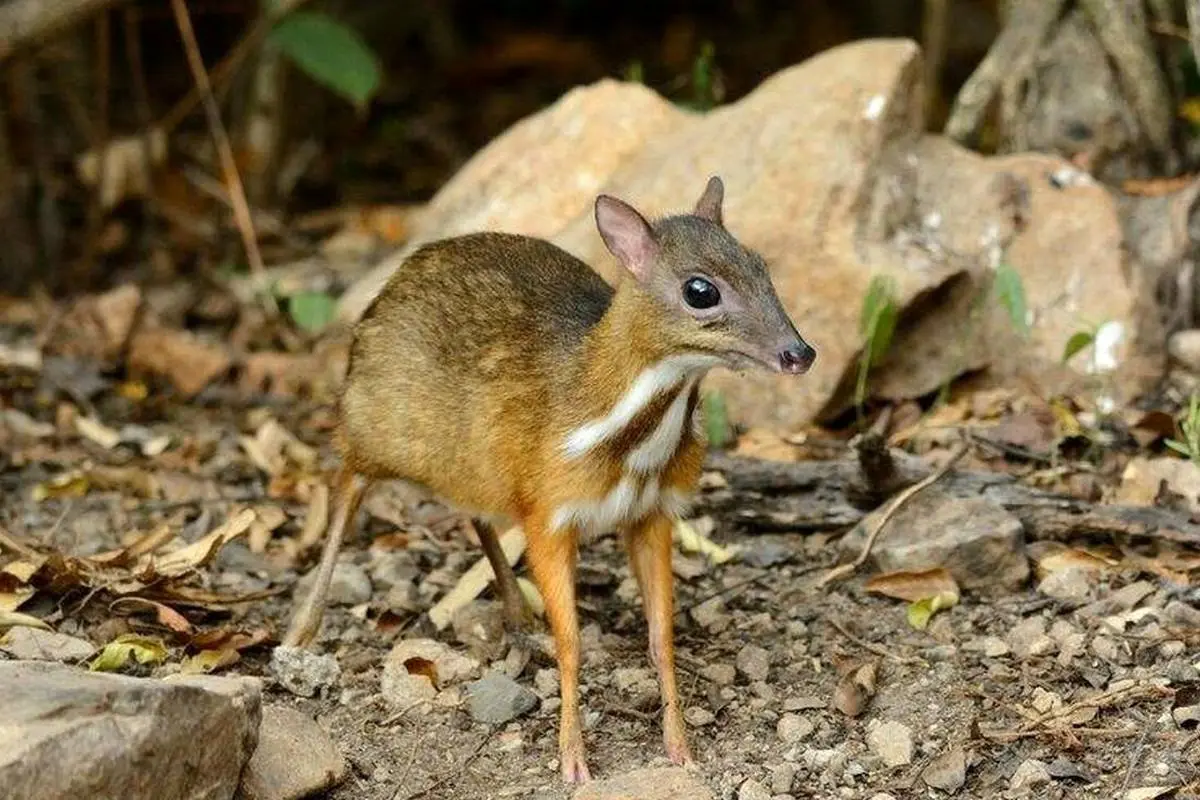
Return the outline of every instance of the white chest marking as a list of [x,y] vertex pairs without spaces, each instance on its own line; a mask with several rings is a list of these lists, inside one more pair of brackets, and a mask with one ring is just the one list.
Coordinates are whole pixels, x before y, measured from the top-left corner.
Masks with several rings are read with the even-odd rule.
[[653,431],[626,456],[626,467],[637,474],[648,474],[661,470],[676,452],[681,441],[686,418],[690,395],[699,378],[694,376],[687,379]]
[[597,535],[615,529],[618,525],[640,519],[658,505],[660,494],[658,476],[650,477],[639,491],[637,481],[626,474],[607,495],[596,501],[581,501],[565,504],[556,510],[551,520],[551,530],[556,531],[572,526],[585,534]]
[[591,421],[571,432],[563,443],[563,449],[569,458],[578,458],[619,433],[658,395],[679,385],[689,373],[696,372],[715,366],[720,360],[713,356],[691,354],[670,357],[643,370],[620,398],[606,416]]

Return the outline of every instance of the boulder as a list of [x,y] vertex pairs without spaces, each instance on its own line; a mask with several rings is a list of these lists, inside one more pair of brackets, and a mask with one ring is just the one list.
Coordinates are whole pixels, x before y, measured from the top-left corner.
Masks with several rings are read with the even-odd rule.
[[[992,367],[1000,378],[1034,371],[1072,379],[1079,375],[1059,365],[1066,340],[1087,323],[1111,322],[1094,360],[1079,356],[1077,368],[1086,371],[1088,362],[1115,375],[1137,339],[1133,314],[1140,289],[1129,276],[1115,203],[1105,190],[1059,159],[1032,154],[987,159],[923,131],[920,49],[910,40],[880,39],[842,44],[775,74],[741,99],[703,114],[683,111],[640,85],[608,80],[572,91],[552,106],[523,120],[477,154],[432,200],[409,243],[351,288],[339,304],[342,322],[356,321],[391,273],[416,246],[431,240],[485,228],[546,237],[594,267],[610,283],[620,278],[618,266],[596,233],[592,205],[597,192],[615,194],[652,216],[688,210],[712,173],[726,181],[724,216],[730,232],[767,259],[781,300],[819,356],[813,370],[802,378],[714,370],[706,386],[724,393],[732,422],[749,427],[794,428],[839,414],[849,406],[862,343],[859,327],[863,299],[874,276],[888,276],[893,284],[901,321],[887,359],[874,373],[870,392],[894,400],[927,394],[961,373]],[[1028,343],[1020,341],[998,303],[984,301],[977,322],[963,331],[975,298],[988,289],[998,263],[1011,263],[1025,283],[1033,331]]]
[[227,800],[234,796],[243,767],[256,747],[261,716],[261,686],[256,679],[209,676],[178,676],[170,680],[143,679],[85,671],[49,662],[0,661],[0,798],[39,798],[50,800],[81,798]]

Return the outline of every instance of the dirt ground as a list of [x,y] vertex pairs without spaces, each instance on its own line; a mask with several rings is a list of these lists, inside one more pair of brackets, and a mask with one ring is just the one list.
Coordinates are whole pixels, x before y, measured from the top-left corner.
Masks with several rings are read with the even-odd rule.
[[[694,553],[676,553],[678,671],[698,773],[718,797],[871,798],[883,791],[895,798],[946,797],[960,752],[966,779],[956,797],[1094,798],[1196,796],[1200,750],[1195,718],[1177,724],[1171,713],[1197,681],[1200,592],[1133,568],[1112,569],[1073,599],[1058,599],[1031,588],[982,596],[968,592],[921,631],[908,625],[904,603],[864,591],[862,575],[819,588],[818,578],[837,561],[836,532],[761,535],[738,525],[736,509],[712,517],[714,542],[741,545],[741,556],[717,565]],[[400,638],[433,637],[470,656],[452,627],[436,633],[425,612],[481,554],[436,506],[406,507],[396,487],[379,487],[364,507],[360,537],[347,544],[343,557],[372,579],[368,602],[331,608],[315,648],[337,656],[341,681],[326,697],[298,698],[270,680],[270,647],[286,626],[296,581],[309,567],[287,556],[306,516],[303,495],[281,475],[267,476],[248,459],[244,440],[263,424],[263,406],[233,410],[213,397],[153,411],[105,390],[95,409],[113,427],[134,423],[173,437],[167,451],[150,458],[122,446],[107,450],[85,439],[8,441],[0,520],[11,535],[81,556],[115,547],[161,522],[179,525],[191,541],[221,522],[234,506],[283,509],[285,519],[265,538],[229,542],[198,575],[200,586],[215,593],[271,592],[253,603],[176,603],[198,630],[266,631],[267,637],[222,671],[266,677],[266,702],[300,707],[329,728],[352,768],[332,799],[566,797],[556,764],[557,707],[548,652],[534,652],[515,677],[540,697],[530,713],[499,727],[472,722],[459,685],[445,687],[424,712],[396,708],[381,694],[381,666]],[[580,590],[584,646],[582,702],[593,777],[603,778],[644,766],[665,764],[658,720],[658,699],[638,597],[618,541],[608,536],[581,553]],[[104,592],[71,591],[33,599],[23,610],[53,620],[58,630],[101,644],[130,629],[167,636],[173,654],[158,671],[173,671],[190,646],[152,617],[117,612]],[[127,487],[95,485],[84,496],[35,499],[36,487],[76,464],[118,464],[151,475],[159,488],[152,500]],[[294,402],[269,411],[320,453],[319,466],[331,466],[327,409]],[[48,420],[54,416],[28,387],[9,387],[9,398]],[[475,607],[484,621],[497,619],[488,589]],[[859,676],[862,691],[848,693],[844,675]],[[508,646],[492,651],[503,669]],[[856,718],[838,709],[859,703]]]

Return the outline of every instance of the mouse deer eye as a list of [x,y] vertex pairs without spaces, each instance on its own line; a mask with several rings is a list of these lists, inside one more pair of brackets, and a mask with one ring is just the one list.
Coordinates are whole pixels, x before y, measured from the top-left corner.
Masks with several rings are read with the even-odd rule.
[[692,308],[701,310],[710,309],[719,304],[721,300],[720,292],[712,282],[702,277],[692,277],[685,282],[682,289],[683,298],[686,304]]

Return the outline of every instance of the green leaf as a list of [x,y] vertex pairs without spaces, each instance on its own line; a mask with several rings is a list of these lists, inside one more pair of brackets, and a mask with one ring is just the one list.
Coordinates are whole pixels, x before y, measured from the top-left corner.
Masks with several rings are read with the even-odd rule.
[[1002,263],[996,270],[994,282],[994,289],[1000,302],[1006,309],[1013,325],[1023,336],[1029,334],[1029,328],[1026,297],[1022,277],[1010,264]]
[[703,400],[703,408],[706,433],[710,446],[719,449],[724,448],[732,437],[725,400],[722,394],[714,391],[705,393]]
[[1166,446],[1186,456],[1191,456],[1191,453],[1188,447],[1182,442],[1172,439],[1168,439],[1163,442],[1167,445]]
[[166,659],[168,652],[164,644],[157,638],[145,637],[134,634],[125,634],[108,643],[90,664],[90,670],[112,672],[121,670],[128,662],[131,657],[142,664],[161,663]]
[[379,60],[354,30],[323,13],[312,11],[298,11],[284,17],[271,31],[268,40],[312,78],[343,97],[362,111],[378,89],[381,79]]
[[1086,331],[1080,331],[1073,334],[1068,340],[1065,346],[1062,360],[1065,364],[1075,355],[1091,345],[1094,339],[1094,335],[1090,332]]
[[927,626],[929,621],[937,611],[952,607],[957,604],[959,598],[955,592],[945,591],[910,603],[907,608],[907,620],[910,626],[917,630],[924,630]]
[[334,318],[336,311],[336,302],[332,296],[322,292],[303,292],[291,296],[288,305],[289,314],[296,325],[310,334],[320,333]]
[[866,398],[867,375],[871,367],[879,365],[886,356],[897,324],[898,310],[894,298],[894,281],[887,275],[874,275],[870,282],[860,311],[860,332],[865,338],[863,355],[859,362],[855,394],[855,403],[860,409]]

